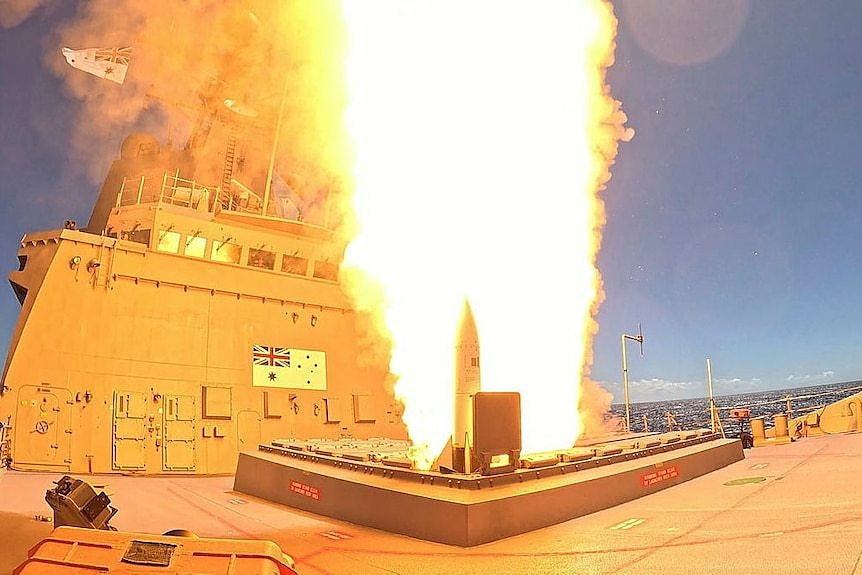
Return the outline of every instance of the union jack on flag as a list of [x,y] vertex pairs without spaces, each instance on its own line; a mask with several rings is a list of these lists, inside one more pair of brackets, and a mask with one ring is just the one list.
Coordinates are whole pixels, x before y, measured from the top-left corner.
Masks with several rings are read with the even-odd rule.
[[290,351],[288,348],[257,345],[253,345],[253,364],[256,365],[282,367],[290,367]]
[[117,64],[125,65],[129,65],[131,54],[131,47],[126,47],[124,48],[102,49],[97,49],[95,53],[95,61],[105,61]]

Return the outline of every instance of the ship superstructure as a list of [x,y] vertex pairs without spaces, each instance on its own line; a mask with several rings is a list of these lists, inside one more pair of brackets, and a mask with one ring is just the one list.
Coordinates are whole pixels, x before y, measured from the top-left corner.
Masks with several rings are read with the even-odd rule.
[[208,474],[234,472],[239,451],[279,437],[406,437],[398,405],[387,386],[387,358],[368,359],[361,346],[368,336],[337,281],[343,247],[332,231],[319,224],[283,217],[263,208],[261,195],[239,185],[226,189],[218,182],[196,182],[190,151],[163,147],[152,137],[138,133],[126,138],[103,186],[87,226],[80,230],[70,222],[62,229],[24,235],[18,255],[19,268],[8,277],[22,306],[4,367],[0,413],[7,427],[12,466],[17,469],[99,473],[110,472]]

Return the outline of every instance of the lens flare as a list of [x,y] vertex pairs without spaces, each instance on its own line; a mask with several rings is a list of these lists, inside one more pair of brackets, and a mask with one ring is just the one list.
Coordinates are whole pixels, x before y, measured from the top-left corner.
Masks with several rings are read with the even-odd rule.
[[397,376],[396,393],[405,404],[404,419],[415,447],[414,464],[426,470],[451,435],[455,337],[463,301],[468,298],[473,308],[481,347],[482,390],[520,391],[524,452],[572,446],[582,427],[577,409],[582,379],[588,372],[592,337],[597,328],[593,316],[602,298],[601,279],[595,265],[604,217],[599,193],[608,179],[619,140],[632,137],[624,115],[605,83],[605,68],[612,64],[616,23],[610,4],[599,0],[549,0],[527,7],[520,1],[414,1],[366,2],[343,0],[346,40],[347,128],[354,147],[353,202],[359,229],[345,256],[345,267],[360,269],[380,284],[372,290],[365,281],[348,283],[360,309],[376,308],[392,342],[391,372]]

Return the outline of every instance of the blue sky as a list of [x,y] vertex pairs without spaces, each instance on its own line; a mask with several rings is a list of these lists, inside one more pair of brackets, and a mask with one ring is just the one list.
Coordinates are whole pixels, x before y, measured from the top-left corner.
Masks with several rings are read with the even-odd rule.
[[[858,101],[862,82],[862,40],[857,27],[862,8],[858,2],[759,1],[749,4],[739,34],[719,55],[691,66],[665,62],[640,43],[635,28],[644,4],[658,10],[658,3],[617,3],[617,13],[621,21],[616,64],[608,75],[615,96],[621,100],[638,135],[621,149],[606,198],[608,219],[599,265],[608,295],[599,315],[601,330],[595,346],[594,378],[617,394],[620,368],[620,334],[645,324],[645,358],[630,361],[633,398],[706,395],[705,357],[712,357],[717,394],[861,379],[862,253],[858,248],[862,217],[858,158],[862,148]],[[651,24],[675,27],[673,12]]]
[[[705,357],[712,357],[717,394],[862,379],[862,252],[858,247],[862,233],[859,156],[862,151],[862,125],[858,114],[862,75],[861,3],[851,0],[810,1],[770,0],[631,0],[614,3],[620,21],[616,63],[607,76],[615,97],[622,101],[637,136],[622,146],[606,192],[607,223],[599,263],[606,289],[594,351],[593,378],[621,399],[620,335],[643,324],[646,339],[644,359],[630,343],[629,366],[634,401],[706,395]],[[24,232],[60,227],[67,217],[85,223],[98,190],[66,146],[78,104],[66,98],[60,81],[43,66],[44,53],[60,49],[50,31],[74,13],[75,2],[47,2],[20,25],[0,29],[0,260],[0,268],[14,270],[18,241]],[[19,307],[11,289],[0,290],[0,344],[5,350]]]

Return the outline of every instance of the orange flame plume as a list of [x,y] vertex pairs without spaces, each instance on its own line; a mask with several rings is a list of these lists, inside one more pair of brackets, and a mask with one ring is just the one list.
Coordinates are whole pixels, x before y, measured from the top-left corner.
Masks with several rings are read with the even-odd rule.
[[598,194],[608,179],[619,141],[632,137],[626,118],[605,83],[605,70],[613,61],[616,21],[609,3],[599,0],[543,2],[527,9],[518,1],[359,2],[343,1],[347,34],[347,126],[355,147],[354,200],[360,231],[348,248],[344,264],[362,269],[382,285],[382,294],[357,281],[352,292],[359,305],[367,309],[377,305],[393,342],[391,370],[399,378],[395,391],[405,404],[404,418],[415,448],[414,461],[418,468],[428,468],[452,430],[452,361],[459,311],[466,296],[473,306],[481,344],[482,389],[521,392],[525,452],[572,446],[582,428],[577,408],[583,378],[588,374],[595,313],[603,295],[600,275],[595,266],[604,221],[603,204]]

